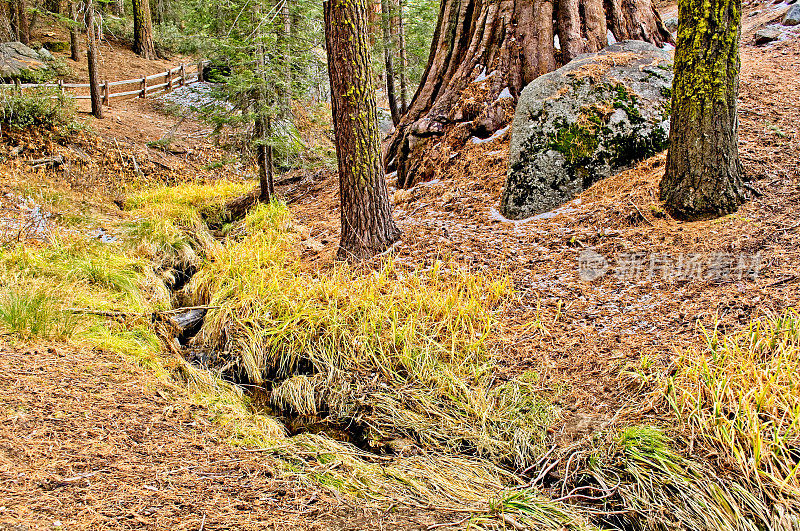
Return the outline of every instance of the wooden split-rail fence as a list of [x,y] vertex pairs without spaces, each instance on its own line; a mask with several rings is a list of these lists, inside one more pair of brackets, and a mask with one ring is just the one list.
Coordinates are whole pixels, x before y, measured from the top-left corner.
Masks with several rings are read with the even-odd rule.
[[[200,61],[195,65],[189,65],[181,64],[165,71],[138,78],[114,81],[105,80],[100,84],[102,104],[109,107],[112,98],[146,98],[160,92],[168,92],[177,87],[203,81],[203,75],[204,61]],[[0,85],[3,88],[29,89],[34,88],[53,88],[58,89],[64,94],[76,99],[92,99],[90,94],[76,93],[84,88],[88,92],[91,84],[85,83],[66,83],[61,80],[55,83],[33,84],[20,83]],[[120,87],[127,89],[114,93],[114,89]]]

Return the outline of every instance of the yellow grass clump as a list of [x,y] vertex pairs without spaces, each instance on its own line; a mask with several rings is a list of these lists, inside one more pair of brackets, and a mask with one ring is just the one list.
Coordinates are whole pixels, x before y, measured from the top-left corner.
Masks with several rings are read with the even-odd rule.
[[266,388],[273,406],[284,415],[360,427],[369,445],[403,437],[432,449],[469,453],[522,467],[537,455],[546,429],[558,412],[535,395],[532,384],[516,380],[505,382],[494,379],[495,363],[486,340],[497,327],[497,314],[512,296],[509,279],[502,276],[479,277],[439,262],[427,271],[408,271],[389,261],[376,271],[359,269],[341,264],[319,271],[303,270],[295,254],[289,216],[284,205],[273,204],[258,207],[245,219],[246,233],[239,241],[228,241],[220,253],[197,272],[188,289],[196,295],[196,303],[212,306],[199,337],[216,351],[228,353],[228,365],[240,380]]
[[687,352],[677,362],[676,373],[667,382],[663,391],[671,407],[688,429],[692,430],[694,442],[719,456],[719,461],[736,469],[749,483],[769,493],[776,501],[789,505],[795,514],[800,515],[800,507],[797,502],[800,492],[800,384],[797,377],[800,364],[800,317],[796,310],[790,309],[781,315],[766,317],[752,322],[746,330],[732,335],[720,335],[716,329],[707,334],[707,349],[705,353]]

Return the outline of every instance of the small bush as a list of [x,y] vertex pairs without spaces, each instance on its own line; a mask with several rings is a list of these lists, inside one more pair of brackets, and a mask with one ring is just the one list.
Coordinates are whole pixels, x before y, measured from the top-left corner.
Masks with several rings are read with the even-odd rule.
[[123,17],[110,16],[106,15],[104,18],[104,23],[103,27],[105,32],[116,40],[122,43],[133,44],[133,20]]
[[178,27],[173,24],[161,24],[154,27],[154,44],[158,55],[163,58],[168,58],[173,54],[191,55],[197,53],[200,47],[200,40],[195,36],[189,36],[182,34]]
[[74,121],[75,113],[75,106],[73,101],[54,90],[41,89],[27,93],[4,91],[0,92],[0,125],[15,130],[22,130],[34,127],[46,128],[60,133],[73,130],[76,126]]
[[43,43],[44,48],[51,52],[65,52],[69,50],[70,46],[69,42],[61,41],[48,41]]

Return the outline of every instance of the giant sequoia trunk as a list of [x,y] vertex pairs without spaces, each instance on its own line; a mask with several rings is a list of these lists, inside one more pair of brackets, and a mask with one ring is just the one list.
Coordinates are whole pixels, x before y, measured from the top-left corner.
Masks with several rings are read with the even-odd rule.
[[380,154],[375,97],[367,29],[367,12],[364,0],[325,0],[324,5],[325,28],[333,117],[340,185],[341,235],[338,258],[355,261],[370,257],[386,249],[399,238],[400,233],[393,220]]
[[745,199],[742,178],[742,166],[738,155],[737,136],[737,101],[739,66],[739,41],[742,0],[680,0],[678,37],[675,59],[669,146],[665,176],[660,185],[660,196],[673,216],[683,219],[694,219],[727,214],[734,211]]
[[[618,41],[632,39],[648,41],[660,45],[671,40],[650,0],[442,0],[428,63],[420,85],[405,115],[384,147],[384,164],[397,167],[399,186],[411,186],[415,179],[414,161],[419,159],[420,138],[443,135],[448,127],[457,122],[474,122],[473,130],[480,136],[488,135],[504,126],[509,117],[507,112],[500,110],[497,97],[506,87],[515,100],[525,85],[538,76],[556,69],[581,53],[597,51],[607,45],[609,33]],[[472,105],[466,110],[457,104],[463,93],[475,79],[485,79],[486,90],[481,90],[482,106]]]
[[156,57],[152,34],[152,24],[149,0],[133,0],[134,36],[134,52],[146,59],[155,59]]

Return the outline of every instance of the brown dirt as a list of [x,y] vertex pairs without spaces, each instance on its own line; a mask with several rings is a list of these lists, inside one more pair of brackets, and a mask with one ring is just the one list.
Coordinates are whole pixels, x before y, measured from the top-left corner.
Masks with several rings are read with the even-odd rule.
[[[144,76],[157,73],[176,66],[181,63],[196,64],[196,59],[176,54],[166,59],[162,58],[151,60],[143,59],[134,53],[129,43],[122,42],[116,39],[110,34],[106,34],[100,44],[98,63],[100,79],[112,81],[125,79],[140,78]],[[88,78],[88,64],[86,60],[85,45],[85,35],[81,34],[79,38],[81,50],[81,60],[76,62],[71,60],[69,50],[52,53],[56,57],[62,59],[74,73],[63,80],[70,82],[85,83]],[[55,41],[69,43],[69,33],[63,26],[43,25],[35,28],[32,39],[40,42]]]
[[0,530],[49,529],[286,529],[424,529],[449,515],[398,510],[387,514],[352,506],[318,489],[305,489],[292,477],[279,471],[276,460],[260,452],[234,448],[224,442],[208,411],[188,401],[181,390],[156,381],[140,369],[107,352],[83,350],[63,345],[35,346],[24,349],[0,343]]

